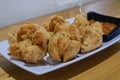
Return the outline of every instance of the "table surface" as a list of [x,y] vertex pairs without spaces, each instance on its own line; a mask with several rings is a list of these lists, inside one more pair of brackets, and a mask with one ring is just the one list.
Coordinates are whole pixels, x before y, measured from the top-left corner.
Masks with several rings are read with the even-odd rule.
[[[54,71],[40,76],[34,75],[14,65],[8,61],[3,57],[0,54],[0,80],[37,80],[120,80],[120,44],[119,42],[115,44],[100,52],[85,59],[70,65],[60,69]],[[64,18],[68,18],[73,17],[80,13],[79,10],[79,6],[59,12],[52,14],[40,17],[39,17],[22,22],[11,25],[0,29],[0,41],[5,40],[8,32],[14,31],[18,29],[20,25],[24,23],[25,22],[31,22],[39,24],[41,24],[47,21],[48,21],[48,17],[55,14],[56,15],[60,15],[64,17]],[[120,8],[119,4],[120,2],[119,0],[118,1],[112,0],[108,2],[106,2],[107,0],[105,1],[101,1],[87,4],[81,7],[85,8],[84,9],[84,11],[93,10],[95,10],[102,13],[114,16],[116,16],[120,14],[120,10],[119,9],[117,10],[118,6]],[[116,10],[116,12],[112,11],[110,10]],[[103,6],[106,5],[107,7]],[[109,12],[110,11],[112,12]]]

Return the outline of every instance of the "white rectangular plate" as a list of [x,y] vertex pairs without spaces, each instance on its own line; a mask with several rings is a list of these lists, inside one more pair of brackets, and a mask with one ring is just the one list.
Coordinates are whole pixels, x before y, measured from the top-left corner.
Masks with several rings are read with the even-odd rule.
[[[120,40],[120,35],[117,36],[113,39],[107,42],[103,43],[103,44],[100,48],[96,49],[95,50],[85,54],[78,54],[76,58],[70,61],[61,63],[56,62],[51,59],[50,58],[48,54],[45,56],[44,61],[43,61],[39,64],[29,64],[22,61],[16,59],[12,59],[8,54],[9,53],[8,48],[9,48],[9,44],[7,40],[0,42],[0,52],[2,55],[3,56],[9,61],[14,64],[23,69],[36,75],[41,75],[55,70],[71,64],[81,60],[90,56],[97,53],[98,52],[112,45]],[[74,19],[69,19],[70,22],[74,21],[72,20]]]

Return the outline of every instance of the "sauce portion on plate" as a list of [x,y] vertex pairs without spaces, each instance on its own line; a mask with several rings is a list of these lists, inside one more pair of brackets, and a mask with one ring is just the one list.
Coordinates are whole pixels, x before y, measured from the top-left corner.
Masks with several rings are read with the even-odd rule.
[[[117,26],[116,24],[107,22],[100,22],[103,28],[103,34],[108,34],[112,32]],[[91,24],[97,21],[93,20],[90,20],[89,23]]]
[[109,23],[105,22],[107,23],[101,22],[103,28],[103,32],[104,34],[108,34],[112,32],[112,31],[118,26],[112,23]]
[[[106,24],[103,24],[104,28],[105,26],[104,32],[105,30],[105,34],[103,31],[103,42],[106,42],[113,39],[114,38],[118,35],[120,34],[120,18],[116,18],[114,17],[101,14],[94,12],[90,12],[86,15],[88,15],[88,20],[95,20],[91,22],[98,21]],[[113,27],[114,25],[114,29]],[[109,24],[108,25],[108,23],[109,23]],[[111,23],[112,23],[112,24],[111,25]]]

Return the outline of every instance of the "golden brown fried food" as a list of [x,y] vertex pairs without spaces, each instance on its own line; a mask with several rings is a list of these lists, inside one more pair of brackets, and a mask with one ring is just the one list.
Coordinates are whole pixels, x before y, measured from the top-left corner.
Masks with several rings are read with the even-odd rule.
[[24,52],[25,51],[27,47],[32,45],[31,41],[27,40],[26,41],[22,41],[19,43],[15,43],[10,45],[9,49],[10,51],[9,55],[15,57],[20,58],[21,60],[22,56],[22,52]]
[[54,33],[56,33],[60,31],[69,31],[70,23],[69,22],[65,22],[61,24],[56,24],[55,28],[54,29]]
[[[10,45],[9,50],[10,50],[10,54],[8,55],[15,57],[16,57],[27,62],[33,63],[37,63],[39,60],[43,60],[42,59],[45,55],[47,51],[47,44],[49,36],[47,31],[46,31],[44,27],[41,27],[38,25],[30,23],[26,23],[26,24],[22,26],[18,32],[17,36],[16,38],[18,42],[14,44]],[[12,36],[13,38],[13,35]]]
[[71,24],[69,28],[69,32],[71,36],[70,35],[70,39],[78,41],[81,43],[81,36],[80,32],[78,28],[75,24]]
[[54,32],[48,32],[48,41],[49,43],[49,39],[52,38],[50,37],[54,35]]
[[83,53],[88,52],[97,48],[101,46],[102,44],[102,28],[100,23],[99,22],[95,23],[93,23],[89,24],[89,21],[87,19],[87,14],[86,13],[82,13],[79,15],[77,15],[75,19],[73,24],[75,25],[73,26],[77,26],[79,28],[81,41],[81,52]]
[[9,32],[7,38],[10,44],[17,43],[17,32],[11,32],[10,34]]
[[60,24],[60,25],[65,22],[65,21],[62,16],[57,16],[55,15],[50,18],[50,22],[48,22],[44,24],[43,25],[44,28],[48,31],[53,32],[56,25],[56,24]]
[[60,31],[58,32],[50,38],[48,46],[48,51],[52,59],[58,61],[64,61],[65,62],[71,59],[75,58],[80,49],[80,42],[75,40],[71,40],[70,37],[70,33],[65,31]]
[[89,23],[89,21],[87,19],[87,14],[85,13],[81,13],[81,14],[76,16],[74,21],[74,25],[75,23],[79,28],[79,26],[83,26],[83,27],[88,25]]
[[70,60],[76,57],[76,56],[79,52],[80,50],[80,46],[81,46],[79,41],[74,40],[70,40],[70,42],[69,40],[67,45],[66,43],[65,53],[63,55],[63,61],[65,62]]
[[63,61],[64,62],[68,61],[76,57],[77,53],[80,51],[83,53],[85,53],[95,49],[101,46],[102,44],[102,27],[100,23],[98,22],[96,22],[89,24],[89,22],[87,19],[87,15],[86,13],[82,13],[79,15],[77,15],[72,25],[70,23],[65,21],[62,16],[56,16],[56,15],[51,17],[50,21],[40,26],[36,24],[31,23],[27,23],[21,26],[20,30],[16,33],[13,33],[8,35],[8,39],[10,40],[10,43],[12,43],[9,48],[10,52],[10,56],[16,57],[27,62],[32,63],[37,63],[41,60],[42,60],[46,54],[48,50],[50,57],[54,60],[61,62]]
[[56,25],[57,24],[61,24],[65,22],[62,16],[57,16],[55,15],[51,17],[51,20],[49,25],[50,27],[50,31],[54,31],[54,29]]
[[22,25],[19,31],[18,30],[17,38],[18,42],[28,39],[31,39],[34,32],[38,30],[40,27],[39,25],[31,23],[27,23],[23,25]]
[[40,53],[44,55],[43,56],[46,54],[47,50],[47,44],[49,36],[49,35],[45,28],[44,27],[40,27],[40,29],[36,31],[33,35],[32,40],[33,45],[35,45],[39,46],[39,50],[40,49],[42,53]]
[[65,22],[61,24],[62,25],[58,24],[56,25],[54,31],[54,33],[56,33],[60,31],[65,31],[69,33],[70,33],[71,36],[69,37],[73,40],[81,41],[80,40],[80,33],[78,27],[74,24],[70,24],[69,22]]
[[9,48],[10,53],[9,54],[9,55],[17,58],[21,58],[21,52],[20,47],[18,43],[13,43],[15,44],[11,44]]
[[37,63],[41,60],[42,60],[44,56],[42,52],[41,51],[38,46],[32,45],[34,46],[28,46],[24,52],[22,53],[23,55],[22,56],[22,60],[23,60],[30,63]]
[[82,29],[82,37],[81,41],[82,39],[81,44],[81,52],[83,53],[88,52],[97,48],[101,46],[102,44],[102,26],[99,22],[95,22],[97,23],[93,23],[92,25],[87,26]]
[[50,22],[47,22],[43,24],[43,26],[46,30],[50,32]]
[[9,47],[10,53],[9,54],[10,56],[18,58],[25,61],[26,62],[33,63],[37,63],[41,60],[42,60],[45,55],[45,52],[43,55],[43,50],[39,47],[35,45],[32,45],[32,42],[29,40],[24,40],[26,41],[21,41],[21,42],[10,45],[10,49]]
[[96,21],[96,22],[90,25],[93,26],[94,30],[94,31],[98,32],[99,36],[100,35],[103,33],[102,28],[102,24],[101,23]]

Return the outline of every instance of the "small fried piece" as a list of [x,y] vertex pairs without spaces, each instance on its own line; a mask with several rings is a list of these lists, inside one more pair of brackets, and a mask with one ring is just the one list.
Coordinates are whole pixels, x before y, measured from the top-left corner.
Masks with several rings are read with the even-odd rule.
[[17,34],[17,38],[18,42],[28,39],[30,39],[31,40],[33,33],[39,29],[41,27],[39,25],[31,23],[27,23],[23,25],[22,25],[20,29]]
[[89,23],[89,21],[87,19],[87,14],[85,13],[81,13],[81,14],[76,16],[74,21],[74,25],[75,23],[78,27],[83,26],[83,27],[88,25]]
[[91,51],[101,46],[102,44],[102,26],[99,22],[95,22],[97,23],[93,23],[92,25],[87,26],[82,29],[82,33],[81,46],[81,52],[84,53]]
[[54,34],[55,33],[62,31],[65,31],[69,33],[70,35],[70,39],[80,41],[81,39],[80,40],[81,36],[80,38],[80,32],[77,26],[78,25],[72,24],[69,23],[69,22],[65,22],[61,24],[62,25],[58,24],[56,25],[54,30]]
[[32,40],[32,44],[35,45],[39,46],[39,50],[40,49],[42,53],[40,54],[43,54],[44,57],[47,51],[47,45],[48,39],[50,35],[49,33],[48,35],[48,33],[44,27],[40,27],[40,29],[36,31],[33,35]]
[[48,51],[52,59],[60,62],[63,61],[65,62],[70,60],[76,57],[76,56],[80,49],[80,42],[75,40],[71,40],[70,37],[70,33],[65,31],[60,31],[58,32],[50,38],[48,46]]
[[45,55],[45,52],[43,55],[43,50],[39,47],[36,45],[32,45],[32,42],[29,40],[24,40],[26,41],[21,41],[21,42],[10,45],[10,49],[9,47],[10,52],[9,55],[13,57],[15,57],[19,59],[24,60],[26,62],[33,63],[37,63],[41,60],[42,60]]
[[10,34],[9,32],[7,38],[10,44],[17,43],[17,32],[11,32]]
[[103,31],[102,30],[102,24],[100,22],[96,21],[96,22],[91,24],[92,27],[93,25],[94,31],[98,32],[99,35],[101,35]]
[[10,51],[9,55],[14,57],[19,58],[21,59],[22,57],[22,52],[24,52],[25,51],[27,47],[32,45],[30,41],[28,40],[24,41],[19,42],[21,43],[15,43],[10,45],[9,49]]
[[48,22],[44,24],[43,25],[43,26],[47,31],[52,32],[53,32],[56,25],[56,24],[60,24],[60,25],[65,22],[64,18],[61,16],[53,15],[55,16],[53,16],[50,18],[50,22]]
[[21,58],[21,52],[20,47],[18,43],[13,43],[15,44],[11,44],[9,48],[10,53],[9,54],[10,56],[18,58]]
[[60,31],[69,31],[70,23],[69,22],[65,22],[61,24],[56,24],[55,28],[54,29],[54,33],[56,33]]
[[47,22],[42,25],[46,30],[50,32],[50,22]]
[[21,53],[25,55],[22,56],[22,60],[23,60],[30,63],[37,63],[41,60],[42,60],[44,56],[43,55],[41,51],[38,46],[32,45],[34,46],[28,46],[26,49],[24,53]]
[[50,31],[54,31],[54,29],[56,25],[57,24],[61,24],[65,22],[62,16],[57,16],[55,15],[51,17],[50,20],[51,20],[49,25],[50,27]]
[[78,28],[75,24],[71,24],[69,28],[69,32],[71,36],[70,38],[73,40],[79,41],[81,44],[81,36],[80,32]]

